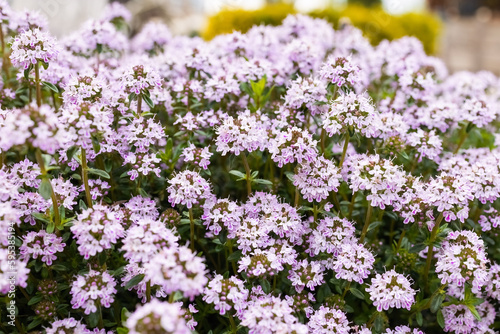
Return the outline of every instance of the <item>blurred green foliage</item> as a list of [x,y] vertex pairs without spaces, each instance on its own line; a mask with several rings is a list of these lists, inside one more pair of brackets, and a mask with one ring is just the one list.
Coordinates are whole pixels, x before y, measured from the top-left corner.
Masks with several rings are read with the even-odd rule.
[[[407,36],[414,36],[422,42],[425,50],[428,54],[435,54],[437,50],[437,43],[441,27],[441,22],[438,17],[430,13],[409,13],[398,16],[390,15],[379,7],[367,7],[359,5],[350,5],[341,9],[331,8],[310,12],[309,15],[329,21],[337,29],[340,19],[344,17],[349,19],[354,26],[360,29],[373,45],[378,45],[383,39],[392,40]],[[278,3],[265,6],[259,10],[225,9],[210,17],[207,25],[202,35],[207,40],[211,39],[217,35],[237,31],[245,32],[255,25],[279,25],[287,15],[297,13],[291,4]]]

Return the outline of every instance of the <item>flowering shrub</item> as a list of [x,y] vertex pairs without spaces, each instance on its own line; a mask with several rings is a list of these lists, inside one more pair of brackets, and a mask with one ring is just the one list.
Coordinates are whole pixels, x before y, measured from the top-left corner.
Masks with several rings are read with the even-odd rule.
[[249,32],[218,36],[211,41],[171,35],[163,24],[149,24],[132,40],[122,30],[130,16],[118,3],[110,6],[102,19],[86,23],[81,30],[58,41],[47,33],[46,22],[37,15],[11,12],[6,1],[0,1],[3,62],[0,94],[0,297],[7,307],[1,309],[0,333],[263,333],[492,333],[499,327],[500,277],[499,227],[500,163],[498,110],[500,106],[500,80],[489,72],[448,74],[441,60],[427,56],[417,39],[406,38],[373,46],[351,25],[335,31],[323,20],[297,15],[286,18],[280,27],[254,27]]

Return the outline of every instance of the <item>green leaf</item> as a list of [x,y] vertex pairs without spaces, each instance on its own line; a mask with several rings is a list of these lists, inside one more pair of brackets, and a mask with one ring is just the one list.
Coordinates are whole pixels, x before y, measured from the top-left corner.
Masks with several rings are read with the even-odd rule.
[[43,296],[39,295],[37,295],[33,297],[29,300],[28,305],[33,305],[39,302],[43,299]]
[[55,224],[53,223],[49,223],[46,229],[46,232],[49,233],[53,233],[55,229]]
[[230,255],[228,256],[227,260],[230,262],[237,261],[241,258],[242,254],[242,251],[236,251],[234,252]]
[[261,285],[264,292],[264,293],[269,294],[271,291],[271,286],[268,280],[266,279],[261,279],[260,281],[260,285]]
[[139,283],[144,279],[145,275],[146,274],[141,274],[134,276],[130,281],[129,280],[125,286],[125,289],[129,290],[130,289]]
[[149,198],[149,197],[146,191],[142,188],[138,188],[138,191],[141,196],[145,198]]
[[52,187],[50,182],[48,178],[43,178],[41,181],[41,183],[38,190],[39,194],[46,200],[50,199],[51,197],[52,191]]
[[62,272],[67,271],[67,268],[64,266],[60,264],[55,264],[51,266],[52,269],[57,271]]
[[173,142],[172,138],[169,137],[167,141],[165,149],[165,153],[168,154],[172,151],[173,146]]
[[251,181],[254,183],[258,184],[271,185],[272,187],[273,183],[271,181],[263,179],[256,179]]
[[51,222],[49,218],[45,214],[41,213],[32,213],[31,215],[37,220],[41,221],[47,224],[50,224]]
[[285,173],[286,176],[293,184],[294,180],[294,173],[288,171],[286,172]]
[[481,317],[476,309],[474,305],[469,304],[465,305],[467,306],[473,315],[475,317],[477,321],[481,321]]
[[372,222],[369,226],[367,231],[369,232],[370,231],[380,226],[384,222],[380,221],[374,221],[376,222]]
[[422,244],[417,244],[410,248],[409,252],[412,253],[417,253],[425,249],[426,247],[426,245],[421,243]]
[[469,122],[466,128],[466,133],[468,133],[473,129],[474,125],[474,123],[470,122]]
[[384,319],[382,315],[382,314],[379,313],[375,318],[374,325],[375,331],[379,333],[383,330],[384,323]]
[[423,325],[423,317],[421,312],[417,312],[416,315],[416,320],[418,325],[421,326]]
[[154,104],[150,97],[144,94],[142,96],[143,99],[149,107],[151,109],[155,108],[154,107]]
[[96,327],[98,323],[99,319],[99,313],[97,312],[93,312],[95,313],[91,313],[88,317],[88,325],[91,327]]
[[237,170],[232,170],[228,172],[230,173],[229,174],[233,175],[240,178],[240,180],[242,179],[246,179],[246,174],[241,172]]
[[365,298],[364,294],[359,290],[355,288],[351,287],[349,290],[354,296],[362,300],[366,299]]
[[44,81],[43,84],[43,85],[47,87],[51,90],[56,93],[59,93],[59,91],[57,87],[53,84],[49,82]]
[[133,93],[130,93],[128,97],[128,98],[130,102],[135,100],[137,98],[137,94]]
[[67,151],[66,153],[68,160],[71,160],[78,149],[78,146],[71,146]]
[[445,295],[440,293],[439,293],[432,298],[431,301],[430,309],[432,313],[436,313],[441,307],[441,305],[445,298]]
[[123,307],[121,311],[121,318],[120,318],[122,323],[123,323],[128,319],[129,311],[128,312],[127,308]]
[[28,68],[24,70],[24,76],[27,81],[29,81],[29,74],[33,68],[33,66],[31,63]]
[[110,175],[105,171],[98,169],[92,168],[88,168],[88,173],[92,174],[108,179],[110,179]]
[[116,327],[117,334],[127,334],[129,333],[129,329],[122,327],[118,327],[117,329]]
[[440,309],[437,313],[437,321],[441,328],[444,328],[445,326],[444,317],[441,310]]
[[30,331],[30,330],[35,328],[41,324],[43,323],[42,319],[37,317],[38,318],[36,318],[27,326],[26,330]]
[[85,202],[81,199],[80,198],[79,205],[80,210],[87,210],[88,207],[87,206]]

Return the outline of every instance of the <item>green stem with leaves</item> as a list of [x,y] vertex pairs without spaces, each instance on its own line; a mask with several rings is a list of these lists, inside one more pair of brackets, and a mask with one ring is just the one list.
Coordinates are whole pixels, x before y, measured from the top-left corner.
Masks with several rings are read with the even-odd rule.
[[352,282],[350,281],[349,281],[344,289],[342,296],[342,298],[343,300],[349,290]]
[[[232,240],[229,239],[228,242],[228,247],[229,255],[230,257],[233,253],[233,247]],[[233,269],[234,275],[237,275],[237,270],[235,261],[231,261],[231,264]]]
[[396,248],[396,252],[397,254],[401,246],[402,241],[406,233],[406,229],[404,229],[401,233],[401,234],[398,241]]
[[8,58],[5,46],[5,39],[3,31],[3,26],[0,22],[0,40],[2,51],[2,67],[5,74],[8,82],[9,77],[9,73]]
[[295,189],[294,206],[296,208],[298,208],[299,204],[300,194],[300,192],[297,186]]
[[146,283],[146,294],[147,302],[150,302],[151,300],[151,282],[149,279]]
[[363,243],[364,240],[368,230],[369,224],[370,226],[372,212],[373,208],[372,209],[371,203],[368,203],[368,207],[366,216],[365,223],[362,230],[360,238],[360,243]]
[[355,199],[357,195],[357,192],[354,192],[351,199],[351,204],[350,202],[349,208],[348,219],[351,220],[352,218],[353,208],[354,210]]
[[424,276],[423,276],[425,283],[425,291],[429,290],[428,289],[428,277],[434,253],[434,243],[436,239],[440,224],[442,222],[443,218],[443,212],[441,212],[437,219],[433,228],[431,234],[428,247],[428,251],[427,255],[426,264],[424,271]]
[[247,195],[250,196],[252,191],[251,188],[251,173],[247,158],[244,152],[243,151],[240,155],[242,159],[243,163],[246,173],[246,179],[247,191]]
[[326,142],[325,144],[326,140],[326,131],[323,127],[321,133],[321,149],[323,154],[325,154],[326,150]]
[[462,126],[460,139],[458,144],[454,152],[454,154],[457,154],[461,147],[465,141],[467,137],[468,133],[467,129],[469,126],[469,124],[463,124]]
[[194,253],[195,250],[194,245],[194,227],[195,229],[193,214],[192,208],[189,209],[190,228],[190,240],[191,246],[190,244],[191,249]]
[[348,132],[347,131],[344,143],[343,150],[340,162],[339,163],[339,169],[341,169],[345,160],[347,150],[350,138],[350,136]]
[[138,101],[137,102],[137,117],[139,117],[141,113],[142,109],[142,94],[139,94],[137,97]]
[[230,314],[229,317],[230,324],[231,326],[231,330],[232,334],[236,334],[237,332],[237,327],[232,314]]
[[0,169],[2,169],[5,163],[5,152],[3,151],[1,152],[0,153]]
[[60,225],[61,221],[59,212],[59,208],[56,196],[51,183],[48,176],[40,149],[36,149],[36,156],[37,162],[40,168],[42,179],[46,178],[49,181],[51,196],[53,207],[55,222],[55,226],[57,227]]
[[99,329],[103,329],[104,327],[102,312],[102,308],[99,304],[98,308],[99,312],[99,318],[98,325]]
[[35,82],[36,94],[36,98],[37,106],[40,107],[41,107],[42,102],[41,101],[41,90],[39,72],[39,63],[37,60],[37,62],[35,65]]
[[83,182],[86,198],[88,208],[92,208],[93,207],[89,184],[88,179],[88,170],[86,154],[86,151],[82,146],[81,151],[82,171],[82,184]]

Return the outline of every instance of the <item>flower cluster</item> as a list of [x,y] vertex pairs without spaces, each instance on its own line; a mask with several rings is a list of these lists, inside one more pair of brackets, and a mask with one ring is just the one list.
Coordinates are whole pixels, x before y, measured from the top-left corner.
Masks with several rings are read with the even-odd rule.
[[52,233],[48,233],[44,230],[37,232],[29,232],[24,239],[23,244],[20,248],[20,254],[23,259],[27,260],[31,258],[36,259],[40,257],[43,262],[48,266],[52,265],[52,262],[57,259],[56,253],[63,251],[66,244],[62,242],[62,238]]
[[376,273],[376,277],[372,279],[371,284],[366,290],[370,295],[370,297],[379,312],[383,310],[387,310],[390,308],[405,308],[409,310],[415,301],[415,297],[416,291],[412,288],[409,280],[404,276],[398,273],[394,270],[390,270],[381,275]]
[[28,69],[30,65],[36,65],[39,61],[47,64],[56,58],[59,52],[54,38],[49,35],[48,33],[36,28],[32,30],[28,30],[15,37],[11,47],[12,51],[10,58],[13,65],[21,67],[24,69]]
[[477,234],[471,231],[455,231],[449,233],[438,254],[438,260],[436,264],[436,271],[443,284],[447,283],[461,287],[467,282],[472,286],[473,291],[479,293],[481,289],[489,280],[486,266],[488,262],[486,256],[484,244]]
[[109,273],[94,270],[90,270],[86,275],[79,275],[73,283],[71,289],[71,293],[73,297],[71,303],[73,308],[83,308],[85,313],[88,314],[96,312],[99,307],[109,308],[114,300],[114,294],[118,291],[115,289],[116,281]]
[[86,259],[99,253],[106,249],[110,249],[120,239],[124,237],[124,230],[119,219],[117,218],[115,213],[108,208],[102,205],[97,205],[86,210],[79,214],[71,229],[77,241],[79,253]]

